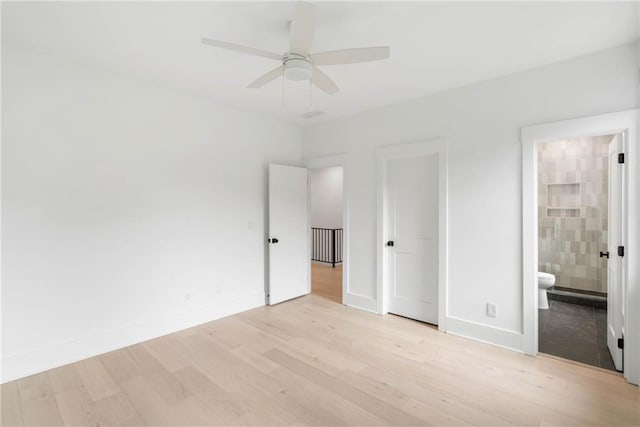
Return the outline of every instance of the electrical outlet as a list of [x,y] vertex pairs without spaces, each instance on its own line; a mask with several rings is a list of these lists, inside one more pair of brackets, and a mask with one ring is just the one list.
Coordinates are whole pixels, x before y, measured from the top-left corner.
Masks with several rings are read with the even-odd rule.
[[493,317],[493,318],[497,317],[497,304],[487,303],[486,308],[486,313],[488,317]]
[[184,300],[187,301],[191,299],[191,293],[189,292],[185,292],[184,295]]
[[215,290],[216,294],[217,295],[221,295],[222,291],[221,287],[220,286],[216,286]]

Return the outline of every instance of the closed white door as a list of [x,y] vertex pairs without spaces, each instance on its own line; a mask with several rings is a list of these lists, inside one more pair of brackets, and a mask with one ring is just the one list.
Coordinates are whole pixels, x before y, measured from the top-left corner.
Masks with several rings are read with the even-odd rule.
[[269,173],[269,294],[268,301],[271,305],[310,293],[308,277],[310,263],[307,250],[307,223],[308,219],[307,204],[307,172],[306,168],[269,164]]
[[386,238],[388,286],[388,312],[433,324],[438,324],[438,279],[439,167],[439,153],[434,153],[387,159],[387,176],[387,234]]
[[622,188],[623,164],[618,163],[618,156],[622,151],[621,135],[616,135],[609,146],[609,150],[608,223],[608,247],[609,257],[607,261],[607,344],[617,370],[623,371],[623,352],[618,346],[618,339],[623,338],[624,300],[625,300],[622,269],[623,265],[623,257],[618,254],[618,247],[623,245],[622,240],[622,228],[623,224],[622,217],[623,212],[622,205]]

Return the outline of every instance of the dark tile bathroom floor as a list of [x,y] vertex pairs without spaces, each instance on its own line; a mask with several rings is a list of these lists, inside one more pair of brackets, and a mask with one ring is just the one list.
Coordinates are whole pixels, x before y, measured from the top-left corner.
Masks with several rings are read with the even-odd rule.
[[539,352],[553,355],[607,369],[615,370],[606,342],[606,331],[607,315],[606,310],[592,307],[557,301],[549,301],[550,306],[549,310],[539,310]]

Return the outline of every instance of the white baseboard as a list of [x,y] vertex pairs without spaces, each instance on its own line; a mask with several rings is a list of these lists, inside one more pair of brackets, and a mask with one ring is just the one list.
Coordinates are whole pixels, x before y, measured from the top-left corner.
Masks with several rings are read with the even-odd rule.
[[356,308],[372,312],[377,313],[377,301],[373,298],[352,293],[347,292],[344,299],[343,304]]
[[516,351],[523,352],[523,335],[514,331],[498,328],[475,322],[447,316],[446,321],[446,332],[452,334],[479,341]]
[[257,307],[265,305],[265,295],[263,291],[250,294],[231,298],[209,305],[185,312],[170,314],[163,317],[96,335],[62,343],[54,346],[26,353],[9,356],[2,359],[2,366],[0,374],[0,384],[81,360],[135,344],[185,329]]

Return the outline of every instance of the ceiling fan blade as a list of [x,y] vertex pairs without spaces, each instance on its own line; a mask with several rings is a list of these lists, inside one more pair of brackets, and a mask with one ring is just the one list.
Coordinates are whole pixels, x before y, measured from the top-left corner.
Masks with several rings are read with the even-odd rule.
[[339,91],[339,89],[337,86],[326,74],[316,67],[313,67],[311,80],[313,84],[323,91],[328,94],[333,94]]
[[295,5],[290,26],[290,52],[305,56],[307,56],[311,47],[315,31],[316,19],[316,10],[314,5],[310,3],[299,1]]
[[201,41],[203,44],[235,51],[257,56],[269,58],[281,61],[283,56],[278,54],[254,48],[231,43],[222,41],[205,38],[202,38]]
[[390,49],[387,45],[383,47],[376,47],[356,48],[322,52],[311,54],[310,57],[314,65],[328,65],[349,64],[388,59],[390,55]]
[[281,76],[282,76],[284,68],[281,65],[260,77],[248,86],[248,88],[259,88]]

